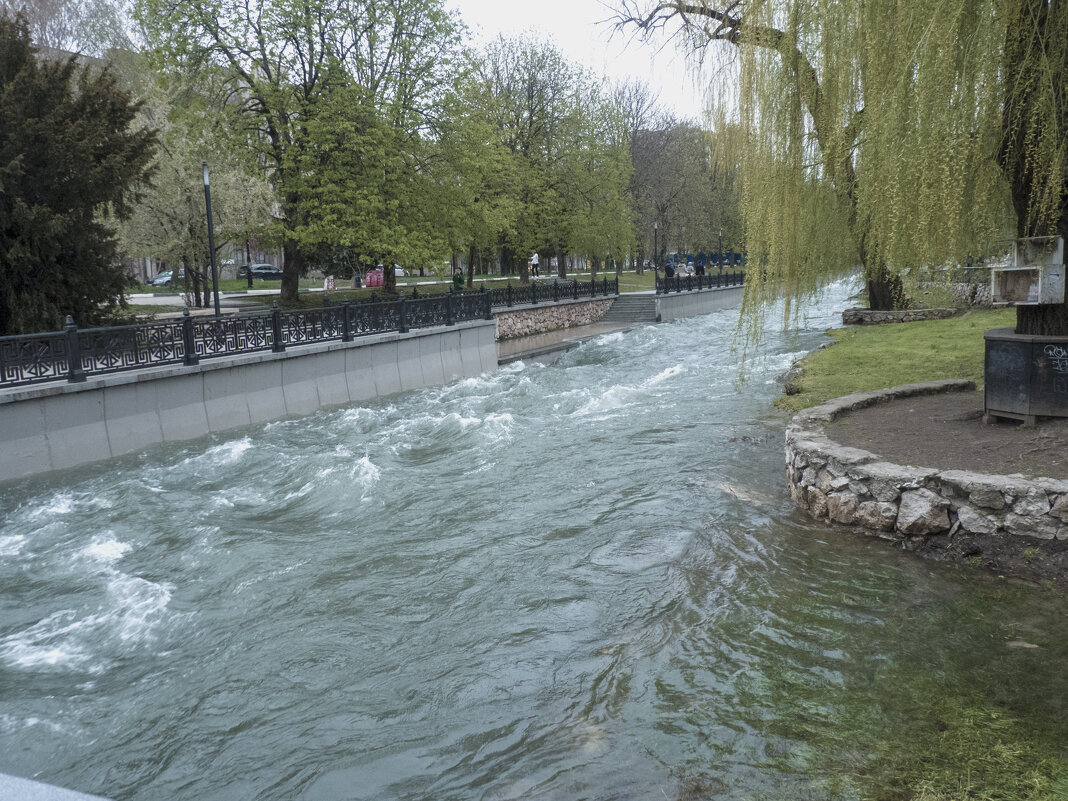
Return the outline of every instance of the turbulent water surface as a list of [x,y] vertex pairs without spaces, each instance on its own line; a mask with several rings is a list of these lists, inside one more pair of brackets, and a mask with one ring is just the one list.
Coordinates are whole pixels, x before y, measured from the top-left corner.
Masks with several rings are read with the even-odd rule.
[[852,797],[847,774],[874,771],[892,759],[880,747],[893,735],[937,738],[955,721],[953,708],[995,708],[1020,725],[1064,738],[1065,604],[1051,594],[924,563],[875,541],[812,523],[790,505],[782,469],[783,416],[772,408],[777,374],[813,345],[845,304],[843,290],[823,300],[796,339],[772,334],[742,383],[730,346],[737,314],[725,312],[603,337],[568,353],[553,366],[520,363],[471,380],[227,434],[0,487],[0,770],[118,799],[591,799]]

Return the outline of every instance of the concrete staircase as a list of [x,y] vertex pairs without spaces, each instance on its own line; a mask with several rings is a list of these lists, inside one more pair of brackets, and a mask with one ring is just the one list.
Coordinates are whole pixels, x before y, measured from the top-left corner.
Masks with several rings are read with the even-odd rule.
[[654,294],[623,294],[616,298],[611,307],[601,319],[602,322],[616,322],[620,323],[631,322],[656,322],[656,299]]

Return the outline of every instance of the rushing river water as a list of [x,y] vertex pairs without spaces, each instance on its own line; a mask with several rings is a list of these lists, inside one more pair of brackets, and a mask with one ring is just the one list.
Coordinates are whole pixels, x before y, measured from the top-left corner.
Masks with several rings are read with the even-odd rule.
[[883,543],[810,522],[788,499],[782,465],[784,417],[770,405],[782,388],[773,379],[833,324],[848,292],[840,286],[823,299],[798,337],[772,334],[743,384],[730,346],[737,313],[725,312],[598,338],[550,365],[517,364],[478,378],[179,445],[0,487],[0,770],[118,799],[667,799],[864,797],[864,776],[882,785],[935,770],[965,741],[986,750],[988,731],[1034,750],[1062,791],[1067,739],[1066,602],[1051,592],[920,561]]

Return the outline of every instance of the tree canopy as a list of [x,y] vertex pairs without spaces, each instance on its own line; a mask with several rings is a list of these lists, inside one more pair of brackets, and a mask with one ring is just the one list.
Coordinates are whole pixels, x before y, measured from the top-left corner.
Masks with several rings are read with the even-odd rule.
[[155,148],[156,134],[147,128],[132,126],[139,106],[118,85],[112,72],[78,66],[74,57],[60,61],[38,60],[25,20],[0,16],[0,334],[59,329],[68,313],[82,326],[101,320],[122,298],[125,277],[116,257],[116,243],[110,220],[125,217],[130,211],[135,188],[145,177]]
[[[325,210],[326,220],[317,217],[322,204],[305,202],[309,197],[321,199],[326,187],[350,188],[357,175],[324,170],[323,158],[340,135],[346,146],[380,147],[383,160],[370,168],[372,179],[396,178],[372,198],[377,207],[349,217],[346,223],[365,221],[388,230],[357,231],[353,236],[380,249],[376,257],[388,261],[411,244],[405,228],[407,202],[420,197],[409,190],[418,179],[418,142],[432,126],[437,106],[450,89],[454,65],[460,54],[458,21],[441,0],[343,0],[331,3],[270,0],[254,3],[141,0],[137,9],[161,68],[171,71],[195,71],[208,76],[221,90],[219,111],[233,118],[234,147],[248,149],[251,161],[267,169],[278,192],[282,213],[280,238],[285,252],[282,298],[293,301],[316,236],[338,230],[330,216],[338,211],[337,203]],[[350,200],[357,204],[367,197],[365,193]]]
[[[895,279],[905,268],[962,260],[969,253],[993,253],[1014,232],[1036,234],[1056,231],[1064,216],[1066,152],[1064,65],[1068,20],[1065,4],[1041,0],[956,0],[935,4],[874,0],[843,4],[834,0],[622,1],[618,24],[645,32],[668,29],[704,58],[735,58],[736,82],[717,99],[725,117],[738,120],[745,134],[740,158],[744,177],[743,197],[750,263],[759,265],[761,280],[748,283],[746,305],[750,311],[782,290],[794,300],[858,262],[864,266],[873,306],[903,301],[895,291]],[[1031,177],[1012,210],[1009,187],[1024,173]]]

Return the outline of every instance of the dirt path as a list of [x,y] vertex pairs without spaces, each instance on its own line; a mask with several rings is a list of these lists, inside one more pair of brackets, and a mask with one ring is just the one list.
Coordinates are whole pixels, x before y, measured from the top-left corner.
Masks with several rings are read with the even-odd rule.
[[894,463],[943,469],[957,469],[992,474],[1019,474],[1068,480],[1068,419],[1042,420],[1033,426],[1022,426],[1014,422],[982,423],[983,397],[982,392],[955,392],[908,398],[866,408],[844,415],[827,427],[827,434],[834,441],[873,452]]
[[[897,464],[944,469],[956,469],[991,474],[1068,479],[1068,419],[1043,420],[1031,427],[1012,422],[982,423],[983,399],[982,392],[954,392],[935,395],[906,398],[848,413],[826,427],[827,436],[838,443],[867,450]],[[1068,591],[1068,541],[1036,539],[1006,535],[946,534],[901,541],[903,547],[935,560],[986,567],[1000,576],[1020,578]]]

